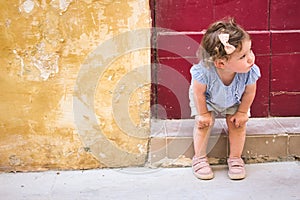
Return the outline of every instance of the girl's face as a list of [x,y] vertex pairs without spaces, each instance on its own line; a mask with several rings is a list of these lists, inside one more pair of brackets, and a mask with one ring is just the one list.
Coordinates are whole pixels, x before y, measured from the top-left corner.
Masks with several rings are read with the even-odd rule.
[[251,40],[244,40],[242,43],[242,47],[241,51],[237,52],[234,52],[227,61],[224,62],[224,69],[230,70],[230,71],[238,73],[246,73],[250,70],[253,65],[255,60],[255,56],[252,50],[251,49]]

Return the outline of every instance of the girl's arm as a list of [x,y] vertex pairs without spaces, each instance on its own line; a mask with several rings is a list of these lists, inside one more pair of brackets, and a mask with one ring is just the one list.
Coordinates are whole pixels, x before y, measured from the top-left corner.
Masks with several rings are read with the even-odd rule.
[[244,92],[242,97],[241,100],[241,104],[239,106],[238,112],[244,113],[248,113],[248,111],[254,100],[256,92],[256,83],[248,85],[247,85]]
[[204,84],[199,83],[198,81],[194,80],[193,83],[193,87],[194,97],[195,105],[197,109],[199,115],[202,115],[208,113],[208,111],[206,103],[206,98],[205,94],[206,90],[206,85]]
[[248,112],[252,104],[255,97],[256,91],[256,83],[245,86],[247,87],[245,89],[245,90],[241,99],[241,104],[240,104],[237,112],[232,116],[230,120],[237,128],[241,126],[244,126],[248,120]]
[[206,89],[206,85],[204,84],[199,83],[198,81],[194,80],[193,83],[193,88],[195,105],[197,109],[199,115],[195,117],[196,121],[196,124],[200,129],[208,127],[213,125],[213,121],[212,117],[211,112],[208,111],[206,101],[206,94],[205,96]]

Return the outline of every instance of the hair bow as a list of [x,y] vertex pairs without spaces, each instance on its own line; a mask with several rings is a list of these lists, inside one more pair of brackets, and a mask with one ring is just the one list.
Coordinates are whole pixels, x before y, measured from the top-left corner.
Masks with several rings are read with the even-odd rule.
[[221,43],[223,44],[225,52],[228,54],[230,54],[234,52],[236,48],[228,42],[229,40],[229,34],[223,33],[222,33],[218,35],[218,39],[219,38]]

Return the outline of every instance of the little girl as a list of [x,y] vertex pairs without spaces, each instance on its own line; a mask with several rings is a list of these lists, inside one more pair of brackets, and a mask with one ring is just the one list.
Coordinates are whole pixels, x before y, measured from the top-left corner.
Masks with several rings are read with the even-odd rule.
[[201,61],[192,67],[190,71],[192,76],[190,91],[190,97],[191,115],[195,117],[195,124],[193,136],[195,154],[192,161],[192,166],[193,172],[197,178],[204,179],[211,179],[215,176],[208,162],[206,149],[210,132],[214,124],[215,115],[221,115],[226,116],[226,122],[228,127],[230,150],[229,158],[227,160],[229,169],[228,176],[232,179],[241,179],[245,178],[246,174],[243,161],[241,155],[244,147],[246,131],[246,124],[250,115],[250,107],[254,99],[256,91],[256,82],[260,76],[260,71],[257,65],[254,64],[255,58],[253,51],[251,49],[251,40],[248,33],[235,23],[233,19],[214,22],[207,30],[203,38],[199,49]]

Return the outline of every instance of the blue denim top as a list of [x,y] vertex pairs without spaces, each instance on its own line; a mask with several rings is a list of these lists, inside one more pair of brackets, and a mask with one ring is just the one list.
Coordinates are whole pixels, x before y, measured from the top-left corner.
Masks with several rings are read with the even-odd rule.
[[199,83],[207,85],[206,94],[206,101],[208,105],[212,104],[217,107],[221,110],[225,110],[225,109],[241,103],[241,98],[245,90],[245,87],[250,84],[254,84],[261,76],[259,67],[254,64],[251,68],[249,72],[245,73],[236,73],[234,78],[230,85],[226,86],[222,81],[217,73],[215,66],[207,67],[201,62],[200,63],[193,65],[190,71],[192,78],[192,84],[193,80],[197,80]]

